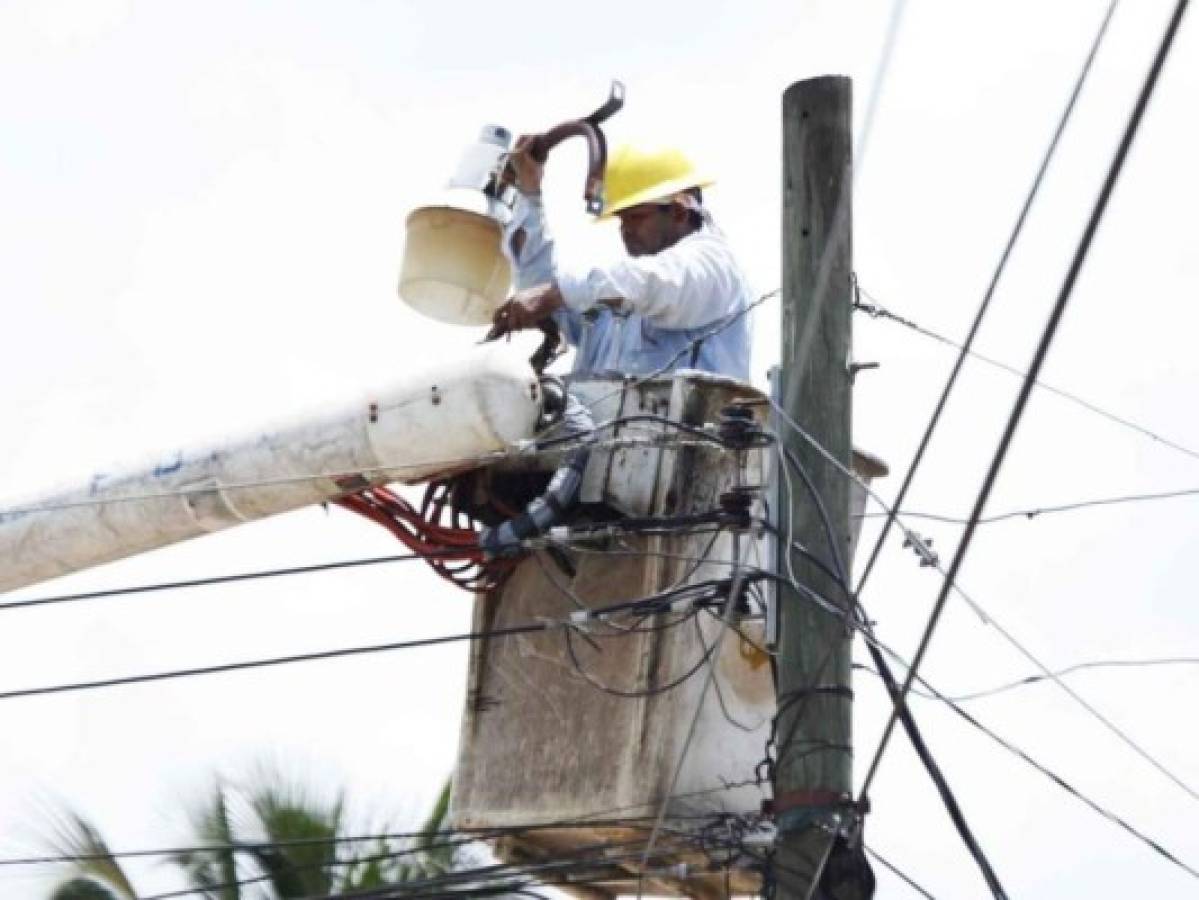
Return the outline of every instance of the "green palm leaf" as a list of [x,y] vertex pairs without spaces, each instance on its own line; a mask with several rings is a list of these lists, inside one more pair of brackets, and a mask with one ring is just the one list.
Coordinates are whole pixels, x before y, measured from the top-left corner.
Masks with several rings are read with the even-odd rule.
[[[51,815],[50,833],[42,839],[48,851],[55,855],[79,858],[69,865],[72,877],[57,888],[69,892],[60,897],[57,891],[54,896],[58,900],[69,900],[73,898],[90,898],[86,891],[92,890],[90,897],[108,897],[136,899],[137,894],[118,860],[114,858],[107,844],[96,827],[79,813],[69,810]],[[97,893],[90,885],[98,887],[103,893]]]
[[88,877],[76,877],[59,885],[51,896],[50,900],[119,900],[119,896],[100,883]]
[[201,892],[205,900],[240,900],[241,894],[237,881],[236,836],[231,820],[224,786],[218,781],[214,785],[211,793],[201,806],[191,811],[190,816],[193,831],[199,843],[213,849],[186,850],[172,856],[171,860],[183,870],[189,883]]

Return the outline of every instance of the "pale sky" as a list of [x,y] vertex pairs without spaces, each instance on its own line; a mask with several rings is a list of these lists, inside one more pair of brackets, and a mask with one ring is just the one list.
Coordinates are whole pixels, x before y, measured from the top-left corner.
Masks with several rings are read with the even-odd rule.
[[[860,118],[890,13],[890,2],[517,4],[382,2],[0,2],[0,299],[6,311],[0,374],[7,389],[0,453],[0,496],[32,495],[98,468],[274,420],[281,411],[346,396],[475,340],[476,334],[419,320],[395,296],[405,214],[449,178],[455,157],[485,122],[534,131],[594,109],[615,77],[627,84],[628,106],[609,124],[610,139],[665,138],[695,154],[719,176],[709,203],[761,292],[778,285],[781,92],[796,79],[831,73],[853,76]],[[407,826],[427,807],[455,759],[467,646],[455,646],[63,696],[0,701],[0,855],[28,849],[38,808],[57,797],[92,815],[117,848],[158,847],[180,838],[179,806],[217,772],[238,776],[262,758],[277,758]],[[910,0],[855,195],[855,267],[864,288],[894,310],[958,340],[965,332],[1106,4]],[[1190,448],[1199,448],[1195,232],[1199,31],[1185,22],[1056,342],[1043,378]],[[466,631],[471,599],[410,564],[0,614],[0,690]],[[1199,615],[1193,610],[1194,497],[992,524],[981,531],[960,578],[965,590],[1052,668],[1093,660],[1199,656]],[[934,704],[915,698],[913,708],[982,845],[1012,897],[1175,897],[1195,893],[1193,880]],[[1019,368],[1027,363],[1170,9],[1164,0],[1142,0],[1120,8],[978,347]],[[971,703],[979,718],[1189,863],[1199,867],[1198,802],[1140,759],[1051,684]],[[1199,487],[1199,462],[1042,392],[1031,403],[991,504],[992,513],[1118,495]],[[339,511],[299,512],[21,591],[16,598],[400,552],[386,533]],[[882,365],[857,380],[854,441],[893,465],[882,492],[893,495],[953,359],[947,350],[894,325],[855,317],[856,357]],[[985,889],[901,735],[883,763],[866,839],[940,898],[982,897]],[[1189,785],[1199,786],[1195,717],[1197,666],[1080,672],[1069,683]],[[967,513],[1018,385],[1010,376],[970,363],[908,504],[914,511]],[[967,692],[1032,674],[1031,666],[956,599],[936,636],[925,672],[946,693]],[[894,542],[863,597],[885,641],[911,654],[939,581]],[[581,255],[611,251],[614,235],[581,214],[582,153],[572,146],[554,157],[546,193],[560,240]],[[886,716],[881,690],[860,672],[855,723],[860,778]],[[777,306],[768,303],[756,318],[755,381],[777,358]],[[3,897],[40,898],[47,882],[0,868]],[[959,529],[912,522],[948,559]],[[169,869],[137,868],[143,892],[180,886]],[[915,896],[882,870],[879,897]]]

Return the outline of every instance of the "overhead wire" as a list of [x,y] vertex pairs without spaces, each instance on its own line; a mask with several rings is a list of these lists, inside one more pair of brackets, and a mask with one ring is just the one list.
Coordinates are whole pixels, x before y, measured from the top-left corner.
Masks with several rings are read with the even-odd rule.
[[[612,848],[639,846],[639,839],[615,843],[609,842],[586,845],[558,858],[540,863],[502,863],[470,869],[455,869],[420,879],[415,879],[361,892],[353,891],[336,896],[379,896],[376,890],[385,895],[393,891],[401,892],[396,896],[408,896],[413,891],[477,880],[482,876],[490,880],[510,879],[515,875],[536,871],[540,868],[567,869],[576,862],[588,866],[604,864],[604,856],[593,857],[590,851],[602,851]],[[376,862],[402,858],[422,851],[406,848],[401,850],[371,854],[357,859],[333,860],[286,864],[270,872],[197,887],[173,890],[140,897],[139,900],[168,900],[216,891],[223,891],[271,881],[279,872],[297,873],[349,866],[364,862]],[[678,852],[672,848],[669,852]]]
[[[1023,379],[1026,374],[1023,370],[983,354],[949,338],[885,307],[878,299],[858,283],[856,290],[869,299],[869,303],[855,302],[855,308],[876,319],[894,322],[928,338],[966,353],[969,357]],[[1194,459],[1199,459],[1199,452],[1173,440],[1169,439],[1130,419],[1110,411],[1076,394],[1054,386],[1038,379],[1035,383],[1036,387],[1075,404],[1101,417]]]
[[[949,699],[960,703],[990,697],[1019,688],[1057,679],[1076,672],[1112,668],[1120,669],[1183,665],[1199,665],[1199,657],[1173,657],[1169,658],[1119,660],[1098,660],[1079,663],[1063,668],[1055,670],[1048,675],[1039,674],[1026,676],[1020,679],[989,688],[966,693],[947,695]],[[939,699],[933,695],[913,688],[912,693],[930,699]],[[864,671],[875,672],[867,666],[859,665]]]
[[201,577],[192,579],[152,583],[77,593],[37,597],[0,602],[0,611],[29,608],[189,588],[211,586],[278,577],[308,574],[400,562],[414,561],[424,559],[420,554],[400,554],[387,556],[333,561],[332,562]]
[[[644,869],[653,850],[662,826],[670,800],[674,793],[690,748],[694,740],[701,712],[717,668],[714,662],[709,662],[707,675],[700,690],[684,741],[672,771],[665,799],[661,802],[641,864]],[[717,659],[741,596],[744,583],[744,575],[741,567],[742,553],[742,536],[733,532],[733,552],[734,562],[731,581],[722,616],[722,626],[707,659]]]
[[[967,712],[951,698],[942,693],[923,676],[917,675],[916,681],[928,691],[930,696],[948,706],[965,721],[1089,808],[1193,877],[1199,879],[1199,871],[1185,863],[1175,854],[1168,850],[1159,842],[1141,832],[1125,820],[1076,788],[1059,775]],[[851,628],[860,634],[867,645],[876,648],[897,663],[910,671],[911,663],[878,638],[872,629],[868,629],[865,617],[855,619],[813,590],[809,589],[801,593],[830,613],[839,617]]]
[[[1006,900],[1007,895],[993,867],[974,834],[958,801],[943,772],[933,756],[880,651],[873,643],[868,643],[868,648],[887,690],[893,706],[892,714],[900,720],[918,757],[930,778],[960,838],[978,867],[992,894],[998,900]],[[873,630],[858,597],[851,593],[848,570],[839,545],[839,536],[817,487],[797,455],[784,445],[776,436],[776,444],[784,449],[784,470],[788,464],[794,467],[820,517],[827,543],[827,550],[835,572],[835,578],[850,603],[850,609],[842,613],[846,621],[853,622],[860,633],[873,636]],[[836,836],[835,831],[817,868],[817,878],[829,859]]]
[[[13,699],[115,687],[307,662],[434,646],[458,642],[472,642],[487,639],[546,631],[571,625],[571,620],[555,621],[541,621],[485,630],[388,643],[360,646],[164,671],[96,680],[5,691],[0,691],[0,701]],[[591,610],[593,616],[606,615],[606,609]],[[618,604],[620,611],[628,609],[630,604]]]
[[[1058,687],[1112,734],[1190,796],[1195,797],[1196,793],[1189,785],[1065,682],[1055,677],[1051,668],[1023,644],[988,610],[975,600],[956,580],[946,581],[954,592],[977,614],[982,622],[993,629],[1022,656],[1041,671],[1042,675],[1053,680]],[[813,447],[818,453],[846,477],[856,484],[876,503],[890,514],[895,510],[850,469],[838,460],[787,414],[785,410],[772,399],[771,404],[782,421]],[[903,523],[904,513],[893,520],[913,542],[921,539]],[[931,560],[932,567],[947,580],[948,572],[937,560]],[[823,602],[818,598],[814,598],[809,595],[819,606]]]
[[[1154,90],[1189,0],[1179,0],[1162,36],[1158,49],[1140,92],[1055,302],[1044,327],[1031,365],[1009,417],[971,512],[970,520],[958,544],[901,691],[901,698],[910,688],[928,647],[953,584],[971,543],[978,519],[982,515],[1025,408],[1035,380],[1045,360],[1076,282]],[[892,711],[861,788],[859,797],[865,799],[894,728],[897,715]]]
[[[1193,488],[1162,492],[1127,495],[1089,500],[1012,511],[978,518],[977,525],[992,524],[1019,518],[1031,519],[1042,516],[1090,508],[1160,500],[1199,495],[1199,488]],[[968,524],[969,519],[938,514],[904,511],[903,515],[908,518],[927,520],[956,525]],[[885,512],[863,514],[864,517],[883,516],[890,514]]]
[[[662,798],[656,795],[637,804],[603,808],[576,816],[501,826],[461,826],[445,829],[369,833],[323,837],[241,841],[234,843],[211,843],[130,850],[115,850],[104,853],[54,854],[19,857],[0,857],[0,868],[19,866],[48,865],[104,859],[146,858],[180,854],[265,849],[303,848],[319,845],[337,845],[389,840],[462,837],[471,840],[488,840],[496,837],[517,836],[545,830],[590,829],[616,825],[631,825],[652,820],[650,815],[603,818],[614,814],[653,806]],[[741,782],[727,783],[678,795],[682,798],[709,796],[758,784],[753,778]],[[673,814],[667,817],[673,820],[708,819],[708,815],[701,816]],[[426,850],[453,845],[456,841],[422,843]]]
[[899,878],[906,884],[918,893],[929,900],[937,900],[932,894],[899,868],[868,845],[863,844],[863,849],[886,868]]
[[[922,436],[893,504],[896,514],[900,511],[963,367],[965,359],[981,327],[1042,184],[1106,34],[1119,0],[1110,0],[1053,134],[978,308],[965,340]],[[854,590],[855,594],[860,595],[871,574],[894,521],[890,515],[876,540]]]
[[[934,688],[923,676],[917,676],[918,683],[942,702],[950,706],[959,716],[1090,808],[1194,877],[1199,878],[1199,871],[1182,862],[1177,856],[1118,816],[1075,788],[1058,775],[969,714],[957,704]],[[802,585],[794,585],[804,595],[831,614],[841,617],[850,627],[858,631],[869,646],[873,646],[910,671],[911,664],[894,650],[879,640],[872,630],[864,630],[865,616],[861,622],[854,621],[830,601]],[[862,480],[794,421],[780,405],[771,401],[782,422],[802,437],[827,461],[862,488],[875,501],[886,509],[886,502]],[[979,613],[989,625],[995,622],[979,607]],[[959,594],[970,603],[975,602],[959,588]],[[1011,641],[1015,641],[1010,635],[1002,632]],[[902,529],[902,520],[896,519]],[[1059,678],[1054,682],[1063,685]]]

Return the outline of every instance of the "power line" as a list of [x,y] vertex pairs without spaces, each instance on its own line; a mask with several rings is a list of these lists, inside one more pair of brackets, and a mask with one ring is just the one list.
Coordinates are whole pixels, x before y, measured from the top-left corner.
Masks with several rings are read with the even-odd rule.
[[[1057,505],[1010,511],[1005,513],[982,517],[978,520],[977,525],[992,524],[1018,518],[1032,519],[1041,516],[1090,508],[1138,502],[1152,501],[1199,495],[1199,488],[1192,488],[1164,492],[1137,494],[1081,501]],[[903,515],[908,518],[922,519],[950,524],[961,525],[969,524],[967,519],[938,514],[904,511]],[[864,513],[863,517],[886,516],[887,512]]]
[[[963,694],[947,695],[949,699],[955,702],[964,702],[997,695],[1015,689],[1047,681],[1054,681],[1076,672],[1112,668],[1142,668],[1181,665],[1199,665],[1199,657],[1176,657],[1170,658],[1128,660],[1102,660],[1079,663],[1045,674],[1030,675],[1020,679],[990,688]],[[934,695],[913,689],[912,693],[931,699],[939,699]],[[878,674],[869,667],[857,663],[856,667]]]
[[910,887],[929,900],[936,900],[936,898],[929,892],[896,866],[868,845],[863,844],[863,849],[880,863],[903,881]]
[[[967,722],[1090,808],[1194,877],[1199,878],[1199,872],[1182,862],[1160,844],[1137,830],[1121,818],[1069,784],[1062,778],[970,715],[956,703],[933,687],[924,677],[918,675],[916,680],[938,700],[946,704]],[[864,614],[860,622],[813,590],[798,583],[792,585],[804,596],[830,614],[838,617],[850,628],[858,632],[867,644],[877,648],[897,663],[910,670],[911,664],[865,627],[867,620]],[[772,400],[771,405],[780,416],[780,420],[811,444],[822,457],[858,485],[876,502],[886,509],[886,503],[863,481],[810,435],[789,416],[784,409]],[[956,588],[961,596],[976,609],[988,624],[995,624],[967,594]],[[896,519],[903,529],[902,519]],[[1009,640],[1015,640],[1002,631]]]
[[[953,700],[936,689],[922,676],[917,676],[916,681],[929,692],[929,696],[945,704],[967,722],[997,743],[1000,747],[1011,753],[1080,801],[1089,808],[1122,829],[1136,839],[1194,877],[1199,878],[1199,872],[1186,864],[1156,841],[1143,834],[1123,819],[1083,793],[1018,747],[970,715]],[[867,644],[880,650],[897,663],[910,670],[912,664],[879,639],[871,630],[866,630],[864,615],[862,621],[854,620],[828,600],[809,589],[800,591],[810,600],[815,602],[831,614],[839,616],[847,626],[858,632]]]
[[[881,304],[879,300],[859,284],[858,291],[872,301],[871,303],[856,302],[854,307],[875,318],[894,322],[935,341],[962,351],[974,359],[1021,378],[1027,374],[1021,369],[980,353],[888,309]],[[1038,388],[1054,394],[1091,412],[1163,445],[1198,460],[1199,452],[1164,437],[1136,422],[1105,409],[1075,394],[1036,379],[1035,384]]]
[[[983,623],[991,627],[1021,655],[1040,670],[1045,677],[1052,679],[1059,688],[1122,742],[1190,796],[1199,799],[1193,789],[1063,681],[1053,675],[1052,670],[1010,632],[986,609],[961,587],[955,580],[948,581],[953,591],[979,616]],[[833,456],[775,403],[771,401],[782,422],[789,426],[839,471],[864,490],[868,496],[890,514],[894,511],[886,502],[851,470]],[[909,530],[900,517],[894,520],[909,539],[920,543],[920,537]],[[933,564],[937,572],[948,580],[948,572],[934,559]],[[810,589],[806,594],[821,606],[827,602],[814,596]],[[835,615],[839,612],[831,603],[826,608]]]
[[704,656],[708,664],[708,671],[699,695],[684,742],[678,757],[670,780],[666,798],[662,801],[641,863],[642,867],[646,865],[651,854],[662,825],[670,799],[674,793],[687,756],[694,739],[703,706],[706,700],[708,691],[714,679],[717,666],[713,660],[718,660],[723,641],[728,632],[745,583],[742,567],[741,536],[734,531],[733,538],[733,550],[734,562],[731,582],[721,621],[722,626],[712,647]]
[[[1007,895],[994,869],[970,827],[965,815],[943,772],[933,756],[880,650],[872,643],[868,643],[868,648],[894,706],[894,715],[898,716],[918,757],[930,778],[957,833],[978,867],[992,894],[998,900],[1005,900]],[[835,570],[835,579],[852,603],[853,614],[844,617],[854,623],[862,634],[873,636],[873,630],[858,598],[850,593],[848,572],[838,542],[838,536],[819,491],[798,456],[776,439],[778,445],[784,449],[785,461],[796,469],[820,517],[828,544],[828,551]],[[818,873],[826,865],[833,849],[834,833],[818,868]],[[792,487],[787,480],[788,490]]]
[[[0,700],[73,692],[253,669],[391,651],[411,649],[465,641],[475,641],[552,630],[572,625],[572,620],[555,621],[543,621],[483,631],[478,631],[406,641],[353,647],[237,662],[96,680],[0,692]],[[607,607],[590,610],[591,617],[600,617],[609,613]],[[611,611],[622,612],[630,610],[635,604],[621,603]],[[648,604],[661,603],[655,597],[644,601]]]
[[[410,891],[480,880],[493,881],[531,873],[546,869],[569,869],[577,865],[583,867],[605,864],[609,858],[606,853],[598,855],[594,852],[641,845],[641,841],[636,839],[616,843],[608,842],[591,844],[576,848],[571,853],[533,863],[501,863],[469,869],[457,869],[424,878],[401,882],[378,889],[382,893],[399,891],[403,897]],[[236,888],[269,881],[281,871],[295,873],[350,866],[360,863],[392,860],[420,853],[421,848],[404,848],[345,860],[323,860],[315,862],[286,864],[273,871],[259,875],[192,888],[181,889],[145,896],[140,900],[167,900],[230,888]],[[358,896],[377,896],[376,890]],[[672,848],[666,853],[676,853],[678,849]],[[356,896],[355,891],[344,896]]]
[[[1151,839],[1076,789],[1048,768],[984,725],[939,691],[922,676],[917,676],[917,681],[960,716],[1010,753],[1015,755],[1100,815],[1119,826],[1132,836],[1193,876],[1199,878],[1199,873]],[[793,585],[804,596],[862,636],[868,645],[876,647],[900,665],[910,670],[911,664],[864,626],[868,620],[863,614],[862,621],[856,621],[830,600],[796,581]],[[771,406],[778,412],[782,422],[806,440],[826,460],[865,491],[869,497],[885,509],[887,503],[872,489],[790,417],[783,407],[771,400]],[[977,610],[979,615],[990,624],[995,623],[969,596],[957,588],[960,595]],[[896,519],[900,527],[904,527],[901,519]]]
[[[961,371],[966,357],[979,331],[1041,186],[1103,40],[1119,0],[1110,0],[1109,4],[1044,155],[1004,248],[997,263],[966,338],[919,443],[893,505],[896,514],[900,511]],[[874,567],[894,521],[894,516],[890,514],[875,543],[853,593],[860,595]]]
[[[1049,317],[1045,325],[1028,374],[1025,378],[975,502],[971,515],[945,577],[901,692],[901,696],[909,690],[929,645],[944,606],[970,544],[1027,403],[1035,380],[1045,360],[1076,282],[1157,82],[1189,0],[1179,1],[1162,37],[1159,47],[1102,186]],[[860,798],[865,798],[894,728],[897,714],[892,711],[860,791]]]
[[226,584],[253,580],[312,573],[424,559],[421,554],[401,554],[389,556],[344,560],[325,563],[202,577],[194,579],[146,584],[79,593],[16,600],[0,603],[0,611],[141,594],[170,590]]
[[[1183,862],[1175,855],[1158,842],[1139,831],[1119,816],[1105,808],[1073,786],[1060,776],[981,722],[954,701],[940,692],[921,676],[918,681],[936,699],[942,702],[968,723],[1040,773],[1088,807],[1193,877],[1199,880],[1199,871]],[[888,655],[895,655],[889,650]]]

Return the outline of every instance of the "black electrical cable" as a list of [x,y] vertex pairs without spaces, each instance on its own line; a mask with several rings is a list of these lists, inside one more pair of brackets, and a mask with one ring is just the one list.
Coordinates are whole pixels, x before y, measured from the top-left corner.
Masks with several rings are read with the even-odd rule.
[[[1135,838],[1193,877],[1199,880],[1199,871],[1186,864],[1156,841],[1142,833],[1116,814],[1106,809],[1071,785],[1063,778],[979,721],[953,700],[940,692],[921,676],[917,681],[936,699],[946,705],[965,721],[1046,777],[1099,815],[1116,825]],[[892,650],[889,655],[895,656]]]
[[[244,670],[398,650],[411,649],[465,641],[474,641],[544,631],[563,626],[564,623],[537,622],[484,631],[478,631],[413,640],[330,650],[144,674],[0,692],[0,701],[19,698],[73,692]],[[602,614],[607,610],[597,609],[593,613]],[[622,611],[628,604],[620,604]]]
[[727,446],[726,442],[718,435],[699,427],[694,426],[660,415],[640,413],[621,416],[596,425],[589,431],[584,434],[573,434],[537,441],[538,450],[543,451],[559,445],[577,443],[593,438],[596,433],[634,423],[647,422],[664,425],[720,447]]
[[[900,700],[912,685],[972,539],[1025,408],[1036,378],[1045,360],[1076,282],[1141,122],[1188,4],[1189,0],[1178,0],[1127,124],[1049,317],[1044,327],[1031,365],[1009,417],[970,515],[970,523],[966,526],[946,575],[901,691]],[[894,728],[897,715],[892,712],[863,783],[859,797],[864,801]]]
[[[898,718],[931,780],[960,838],[977,865],[993,896],[1001,900],[1005,900],[1007,895],[995,871],[969,825],[952,789],[926,743],[920,730],[905,702],[903,694],[878,647],[867,641],[867,648],[886,686],[893,705],[891,722]],[[796,454],[787,449],[786,459],[798,473],[819,514],[827,540],[829,553],[838,576],[838,581],[851,603],[851,616],[858,631],[869,635],[872,630],[859,598],[850,592],[848,572],[840,550],[837,534],[819,491]]]
[[[762,722],[755,726],[747,725],[738,721],[729,711],[718,676],[714,675],[712,680],[718,703],[723,717],[731,726],[744,733],[754,733],[766,723]],[[693,618],[698,640],[706,655],[710,655],[709,648],[703,634],[698,618]],[[744,635],[735,624],[730,624],[730,628],[744,639]],[[709,609],[705,610],[720,624],[720,618]]]
[[0,603],[0,611],[148,593],[170,590],[226,584],[245,581],[303,574],[423,559],[421,554],[400,554],[387,556],[337,561],[326,563],[204,577],[194,579],[156,583],[87,592],[17,600]]
[[[1060,776],[969,714],[959,705],[938,690],[924,676],[917,676],[916,681],[935,699],[950,707],[956,714],[989,738],[1088,807],[1195,878],[1199,879],[1199,871],[1189,866],[1155,840],[1146,836],[1120,817],[1072,786]],[[873,631],[865,628],[866,616],[860,613],[861,621],[852,620],[830,601],[811,590],[800,591],[831,614],[838,615],[850,627],[859,632],[867,645],[878,649],[902,666],[909,669],[911,664],[893,649],[877,638]],[[802,589],[803,585],[792,585]]]
[[[569,857],[522,864],[501,864],[448,873],[437,878],[411,882],[405,885],[398,885],[332,895],[343,900],[383,900],[387,898],[413,898],[429,896],[471,896],[467,892],[448,890],[452,886],[485,880],[510,879],[522,876],[556,875],[588,870],[596,868],[606,871],[616,864],[640,858],[640,852],[618,853],[605,852],[614,847],[637,846],[643,841],[608,842],[592,845],[584,849],[598,851],[590,857],[577,850]],[[679,850],[673,847],[659,851],[654,857],[663,857],[677,854]],[[553,882],[524,882],[518,886],[548,885]],[[500,883],[497,888],[510,890],[512,885]],[[441,893],[422,893],[430,889]],[[561,884],[571,884],[568,879]]]
[[[622,698],[631,699],[658,696],[675,689],[699,672],[712,656],[712,649],[706,650],[692,667],[681,675],[665,684],[642,690],[624,690],[607,686],[586,670],[582,665],[574,648],[571,634],[573,629],[565,628],[564,634],[567,651],[573,667],[578,675],[594,688],[606,694]],[[679,625],[698,614],[698,610],[694,610],[687,618],[674,624]]]
[[[168,900],[215,891],[221,891],[269,881],[282,871],[295,873],[348,866],[361,862],[377,862],[416,854],[423,851],[419,848],[406,850],[375,854],[348,860],[324,860],[311,863],[298,863],[284,865],[273,871],[260,875],[206,885],[200,888],[179,889],[142,897],[139,900]],[[506,870],[513,869],[522,872],[528,867],[522,864],[500,864],[477,870],[459,870],[428,878],[386,886],[383,891],[399,890],[403,891],[411,887],[424,888],[433,885],[457,883],[483,872],[499,877],[512,877]],[[576,854],[581,862],[591,862],[586,855],[587,851],[627,845],[639,845],[641,841],[628,841],[615,844],[610,842],[585,846],[577,849]]]
[[937,900],[933,895],[900,869],[870,847],[870,846],[863,844],[863,849],[885,867],[898,877],[910,887],[929,900]]
[[[205,885],[199,888],[184,888],[163,893],[144,896],[138,900],[173,900],[177,898],[210,892],[222,892],[226,889],[234,889],[270,881],[281,872],[300,872],[339,868],[357,863],[380,862],[421,852],[420,850],[405,850],[397,852],[379,853],[357,859],[325,859],[318,862],[285,864],[265,874]],[[431,884],[454,883],[464,880],[462,876],[471,875],[470,869],[450,872],[440,875],[387,886],[384,890],[403,890],[409,886],[427,887]],[[488,866],[488,870],[500,872],[501,877],[510,877],[500,869],[525,867],[502,864],[498,866]],[[610,845],[591,845],[579,849],[585,851],[595,847],[614,846]],[[629,840],[621,843],[628,844]]]
[[888,517],[868,559],[854,593],[860,595],[885,542],[940,420],[967,356],[979,331],[1040,188],[1093,64],[1119,0],[1110,0],[1107,8],[1037,172],[972,323],[966,338],[912,460]]

